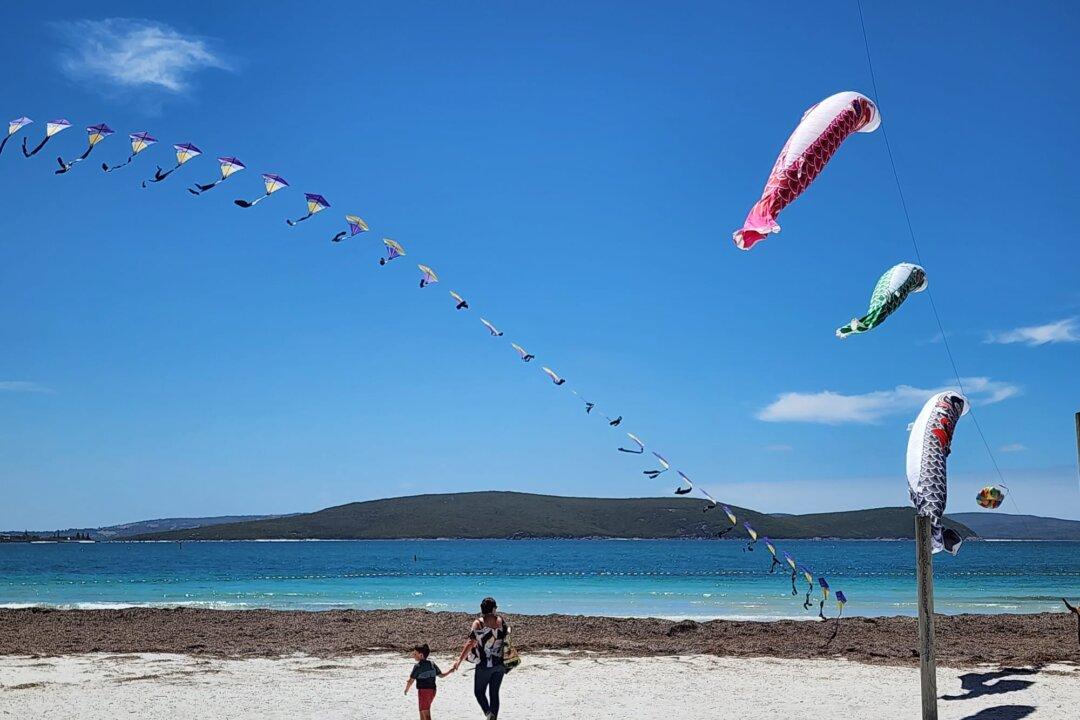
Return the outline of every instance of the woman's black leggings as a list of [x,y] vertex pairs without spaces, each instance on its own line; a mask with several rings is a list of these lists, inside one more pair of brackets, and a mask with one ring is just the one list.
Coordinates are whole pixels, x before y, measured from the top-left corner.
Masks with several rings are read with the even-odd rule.
[[490,668],[477,665],[474,677],[474,693],[477,701],[484,715],[490,714],[493,718],[497,718],[500,706],[499,695],[500,686],[506,669],[502,665]]

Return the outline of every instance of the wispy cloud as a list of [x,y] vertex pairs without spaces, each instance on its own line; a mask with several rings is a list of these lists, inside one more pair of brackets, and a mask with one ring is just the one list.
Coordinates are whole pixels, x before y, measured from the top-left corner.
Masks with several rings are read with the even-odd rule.
[[998,451],[1005,453],[1022,452],[1028,450],[1027,446],[1020,443],[1012,443],[1001,446]]
[[191,75],[208,68],[228,69],[229,65],[212,47],[213,41],[203,37],[185,35],[167,25],[148,20],[113,18],[101,20],[82,20],[56,25],[67,46],[60,56],[61,68],[68,76],[78,80],[89,79],[107,81],[120,88],[155,87],[174,93],[181,93],[189,86]]
[[35,382],[27,381],[0,381],[0,393],[50,393],[54,392],[51,388]]
[[1080,342],[1080,318],[1073,317],[1041,325],[1021,327],[1010,330],[992,333],[987,338],[985,342],[989,343],[1008,344],[1022,343],[1031,346],[1037,346],[1053,343],[1071,343]]
[[[937,388],[921,388],[903,385],[890,389],[850,395],[828,390],[808,393],[794,392],[780,394],[777,399],[756,414],[757,419],[769,422],[799,422],[825,424],[873,424],[889,416],[909,413],[912,409],[920,407],[931,395],[956,385],[946,384]],[[997,403],[1019,394],[1020,388],[1013,384],[982,377],[962,378],[964,387],[972,402],[982,405]]]

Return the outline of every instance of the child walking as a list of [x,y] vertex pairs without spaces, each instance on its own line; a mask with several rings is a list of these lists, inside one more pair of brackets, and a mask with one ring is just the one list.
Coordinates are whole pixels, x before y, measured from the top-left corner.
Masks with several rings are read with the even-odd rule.
[[429,646],[425,643],[414,647],[413,652],[413,658],[416,662],[405,687],[405,694],[407,694],[415,682],[417,688],[420,720],[431,720],[431,706],[436,696],[436,678],[448,676],[453,670],[443,673],[435,663],[428,659],[430,652]]

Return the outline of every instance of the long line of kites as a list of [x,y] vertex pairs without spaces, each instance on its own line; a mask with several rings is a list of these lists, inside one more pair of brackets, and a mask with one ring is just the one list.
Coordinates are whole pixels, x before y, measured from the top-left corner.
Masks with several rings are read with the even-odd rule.
[[[760,199],[752,208],[742,228],[732,234],[736,246],[746,251],[780,229],[776,217],[813,182],[847,137],[856,132],[868,133],[877,129],[881,121],[879,110],[869,98],[857,92],[838,92],[808,109],[783,147],[770,174]],[[942,528],[946,491],[945,464],[956,420],[967,410],[967,398],[952,392],[938,394],[929,400],[915,423],[920,428],[910,434],[908,453],[908,486],[917,511],[932,518],[935,529],[935,549],[957,550],[960,541]],[[874,286],[867,313],[836,330],[837,337],[844,338],[876,328],[911,295],[927,288],[927,277],[923,267],[902,261],[885,272]],[[771,539],[761,537],[771,556],[770,573],[785,565],[790,572],[793,596],[799,594],[796,584],[801,574],[806,583],[803,607],[809,610],[816,579],[820,594],[818,605],[819,616],[824,619],[824,605],[830,594],[829,582],[782,551],[782,562]],[[96,146],[115,132],[104,123],[87,127],[87,148],[69,161],[57,156],[57,174],[64,174],[89,157]],[[162,182],[203,152],[191,143],[174,144],[176,163],[167,169],[158,166],[153,176],[141,182],[143,188]],[[720,506],[731,525],[718,534],[721,538],[739,526],[735,513],[677,469],[680,484],[674,494],[685,495],[696,489],[707,499],[706,512]],[[196,197],[211,190],[247,166],[234,156],[218,157],[220,177],[187,188]],[[127,166],[158,141],[145,131],[129,134],[131,151],[126,160],[116,165],[102,164],[101,169],[108,174]],[[264,193],[251,200],[237,199],[234,204],[244,209],[253,207],[290,185],[280,174],[262,174]],[[54,136],[72,126],[66,119],[57,119],[46,123],[44,136],[32,149],[23,137],[22,154],[28,158],[38,154]],[[292,227],[331,207],[321,194],[305,193],[307,214],[285,221]],[[368,231],[370,227],[357,215],[345,215],[346,226],[330,239],[335,243]],[[570,391],[584,404],[585,413],[601,415],[611,427],[620,427],[624,418],[607,414],[572,387]],[[396,240],[384,238],[385,254],[378,262],[382,266],[407,254],[405,248]],[[652,480],[669,471],[673,466],[661,453],[650,451],[658,466],[642,472]],[[10,122],[7,134],[0,143],[0,154],[11,137],[33,122],[22,116]],[[619,452],[644,456],[647,444],[634,434],[627,432],[631,447],[618,447]],[[421,289],[439,282],[439,275],[430,267],[419,263]],[[751,523],[741,523],[750,538],[745,550],[753,550],[760,537]],[[515,341],[510,344],[525,364],[537,357]],[[456,310],[469,310],[469,302],[456,291],[449,291]],[[549,367],[543,365],[542,372],[558,387],[567,381]],[[978,501],[986,507],[997,507],[1005,495],[995,488],[996,495]],[[503,337],[503,332],[483,316],[479,320],[493,337]],[[842,591],[835,591],[839,618],[848,599]]]

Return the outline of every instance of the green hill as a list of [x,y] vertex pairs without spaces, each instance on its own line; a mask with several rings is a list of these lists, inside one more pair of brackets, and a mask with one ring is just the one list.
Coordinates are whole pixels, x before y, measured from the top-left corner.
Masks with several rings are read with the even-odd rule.
[[[672,538],[714,537],[731,525],[720,508],[704,514],[702,500],[685,498],[575,498],[508,492],[476,492],[403,497],[347,504],[310,513],[260,520],[144,534],[130,539],[143,540],[355,539],[474,538],[570,538],[593,537]],[[740,526],[731,536],[746,536],[741,524],[748,520],[760,534],[777,538],[806,538],[825,537],[857,539],[913,537],[913,509],[889,508],[824,514],[775,516],[733,506]],[[974,536],[970,529],[957,523],[950,524],[965,536]]]
[[949,517],[970,527],[983,539],[1019,539],[1064,540],[1080,541],[1080,521],[1027,515],[1013,515],[991,512],[950,513]]

